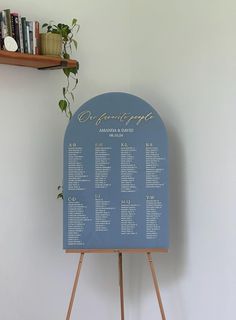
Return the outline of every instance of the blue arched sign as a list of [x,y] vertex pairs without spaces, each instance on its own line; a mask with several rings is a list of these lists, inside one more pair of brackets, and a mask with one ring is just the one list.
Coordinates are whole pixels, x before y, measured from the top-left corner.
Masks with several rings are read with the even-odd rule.
[[145,101],[135,96],[125,93],[106,93],[89,100],[78,109],[70,121],[66,130],[64,141],[64,177],[63,181],[64,211],[64,249],[77,249],[81,250],[90,249],[167,249],[169,241],[168,228],[168,164],[167,135],[165,127],[158,113]]

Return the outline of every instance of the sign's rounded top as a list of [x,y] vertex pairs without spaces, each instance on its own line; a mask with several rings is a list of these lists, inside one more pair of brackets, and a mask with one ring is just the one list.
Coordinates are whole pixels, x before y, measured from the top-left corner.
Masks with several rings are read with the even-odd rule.
[[73,116],[69,123],[67,129],[71,126],[73,122],[77,122],[77,124],[85,124],[94,123],[96,126],[107,125],[138,126],[145,124],[145,123],[149,125],[153,122],[160,126],[165,130],[164,124],[162,120],[157,112],[151,105],[141,98],[131,94],[122,92],[110,92],[101,94],[92,98],[80,106]]

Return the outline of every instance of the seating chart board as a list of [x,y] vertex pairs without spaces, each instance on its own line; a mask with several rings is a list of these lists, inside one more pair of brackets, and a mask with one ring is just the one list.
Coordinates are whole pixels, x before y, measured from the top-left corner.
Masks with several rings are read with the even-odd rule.
[[63,202],[64,216],[63,220],[64,249],[137,249],[160,248],[167,249],[169,243],[168,220],[168,150],[166,129],[160,117],[155,109],[143,100],[130,94],[113,92],[100,95],[83,104],[74,114],[67,127],[64,140],[64,157]]

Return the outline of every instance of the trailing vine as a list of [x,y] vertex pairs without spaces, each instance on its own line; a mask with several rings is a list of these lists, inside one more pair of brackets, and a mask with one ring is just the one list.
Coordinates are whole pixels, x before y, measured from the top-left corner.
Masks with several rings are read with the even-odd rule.
[[[78,32],[80,27],[78,23],[77,24],[77,19],[74,18],[71,23],[71,26],[61,23],[57,24],[52,24],[52,22],[43,24],[41,28],[46,28],[48,34],[49,33],[60,34],[62,38],[62,48],[61,57],[65,59],[70,59],[70,54],[73,48],[77,51],[78,44],[74,37]],[[74,92],[78,84],[78,79],[79,63],[77,63],[76,67],[72,68],[64,68],[63,71],[66,77],[66,85],[62,87],[62,92],[63,98],[59,100],[58,105],[61,111],[64,112],[68,119],[70,120],[72,116],[71,103],[75,101]],[[59,192],[57,196],[58,199],[63,199],[63,184],[57,188]]]
[[[41,28],[46,28],[47,33],[61,34],[62,40],[62,48],[61,57],[65,59],[70,59],[70,55],[73,48],[77,51],[78,45],[77,41],[74,38],[78,32],[80,27],[78,23],[77,24],[77,19],[73,18],[70,26],[66,24],[61,23],[57,24],[52,24],[52,22],[43,24]],[[68,119],[71,119],[72,115],[71,107],[71,103],[75,100],[74,94],[74,90],[75,90],[78,84],[78,79],[79,63],[77,63],[76,67],[72,68],[64,68],[63,71],[66,77],[66,85],[63,86],[62,91],[62,99],[59,100],[58,104],[61,111],[64,112]]]

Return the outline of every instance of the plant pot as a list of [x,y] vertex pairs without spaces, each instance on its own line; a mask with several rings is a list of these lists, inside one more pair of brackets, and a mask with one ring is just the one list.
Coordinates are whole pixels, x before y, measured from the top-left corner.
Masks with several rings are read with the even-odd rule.
[[62,48],[62,39],[61,35],[53,33],[41,33],[40,36],[40,52],[42,55],[46,55],[61,56]]

